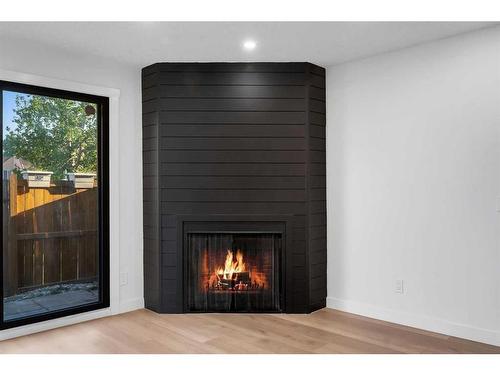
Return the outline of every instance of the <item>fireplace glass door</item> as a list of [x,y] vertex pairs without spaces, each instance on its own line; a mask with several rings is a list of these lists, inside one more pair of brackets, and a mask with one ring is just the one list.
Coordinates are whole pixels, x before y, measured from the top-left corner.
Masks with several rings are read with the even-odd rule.
[[281,312],[281,275],[280,270],[282,241],[281,234],[277,233],[187,233],[187,253],[188,257],[187,278],[187,300],[188,310],[194,312]]

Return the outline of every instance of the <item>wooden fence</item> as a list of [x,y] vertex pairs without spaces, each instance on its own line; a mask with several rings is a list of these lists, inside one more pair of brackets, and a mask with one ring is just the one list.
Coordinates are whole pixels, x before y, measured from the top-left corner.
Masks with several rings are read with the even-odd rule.
[[17,178],[16,174],[11,174],[7,184],[4,179],[4,192],[7,187],[9,196],[7,216],[4,203],[4,230],[8,231],[7,244],[4,235],[4,244],[8,250],[4,254],[4,281],[6,296],[17,294],[26,289],[64,282],[95,280],[98,272],[98,239],[97,235],[98,221],[98,196],[97,187],[86,189],[75,189],[69,181],[59,181],[46,188],[29,188],[24,180]]

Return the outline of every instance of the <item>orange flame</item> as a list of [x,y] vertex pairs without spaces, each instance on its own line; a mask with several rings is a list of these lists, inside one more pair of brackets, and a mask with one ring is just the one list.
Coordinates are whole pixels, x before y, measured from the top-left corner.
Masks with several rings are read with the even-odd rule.
[[227,252],[225,261],[224,268],[220,267],[217,269],[216,273],[224,279],[230,280],[233,278],[233,274],[236,273],[245,272],[246,266],[243,260],[243,255],[240,250],[237,250],[236,255],[236,260],[234,260],[234,255],[232,250],[228,249]]
[[213,287],[233,288],[236,290],[240,290],[266,288],[268,287],[267,278],[264,272],[251,265],[246,264],[243,259],[243,253],[238,249],[235,254],[231,249],[228,249],[225,257],[224,267],[218,267],[208,278],[208,283],[204,283],[208,288]]

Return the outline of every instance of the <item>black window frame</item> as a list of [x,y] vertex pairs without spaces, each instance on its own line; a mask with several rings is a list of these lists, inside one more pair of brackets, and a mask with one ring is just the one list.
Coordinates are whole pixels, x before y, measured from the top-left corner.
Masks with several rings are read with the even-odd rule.
[[[0,331],[7,329],[64,317],[107,308],[110,306],[110,250],[109,227],[109,98],[107,97],[45,87],[0,80],[0,141],[3,155],[3,91],[11,91],[26,94],[38,95],[93,103],[97,105],[98,137],[98,214],[99,272],[99,298],[97,302],[54,311],[46,314],[12,320],[4,321],[4,287],[3,264],[3,246],[0,256]],[[1,219],[1,232],[3,240],[3,209]],[[3,198],[3,183],[2,182],[1,192]],[[3,175],[3,164],[2,166],[2,177]]]

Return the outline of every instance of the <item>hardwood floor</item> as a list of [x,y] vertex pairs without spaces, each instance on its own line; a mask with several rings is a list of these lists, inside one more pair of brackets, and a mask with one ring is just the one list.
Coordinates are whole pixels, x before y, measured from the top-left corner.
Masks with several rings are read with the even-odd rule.
[[226,314],[160,315],[147,310],[140,310],[0,342],[0,353],[500,353],[500,347],[483,344],[354,315],[330,309],[324,309],[309,315]]

